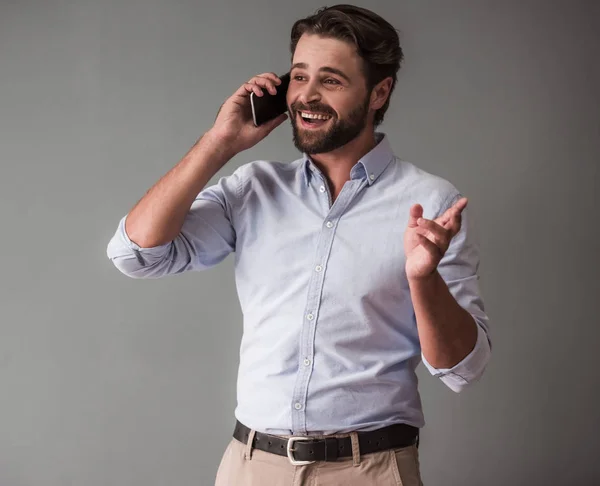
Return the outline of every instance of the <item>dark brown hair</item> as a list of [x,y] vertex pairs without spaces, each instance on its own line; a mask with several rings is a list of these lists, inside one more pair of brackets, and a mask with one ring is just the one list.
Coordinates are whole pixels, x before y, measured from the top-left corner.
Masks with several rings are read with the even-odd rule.
[[375,85],[387,77],[392,77],[392,83],[390,93],[385,103],[375,114],[374,123],[376,127],[381,123],[388,108],[391,95],[397,82],[397,73],[403,60],[403,52],[400,46],[398,31],[383,18],[371,11],[360,7],[349,5],[342,4],[329,7],[320,8],[314,15],[296,21],[292,27],[290,48],[293,57],[298,41],[303,34],[315,34],[340,40],[353,44],[363,61],[363,70],[366,80],[367,88],[370,93]]

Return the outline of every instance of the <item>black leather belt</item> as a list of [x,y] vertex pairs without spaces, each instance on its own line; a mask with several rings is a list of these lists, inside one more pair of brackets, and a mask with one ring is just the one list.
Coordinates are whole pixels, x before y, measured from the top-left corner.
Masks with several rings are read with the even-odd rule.
[[[297,465],[307,464],[316,461],[335,461],[338,457],[352,457],[352,446],[350,437],[340,438],[328,438],[316,439],[305,436],[300,436],[285,438],[279,436],[255,432],[253,448],[283,456],[287,456],[292,464]],[[374,431],[358,432],[360,455],[367,454],[394,448],[407,447],[418,443],[419,428],[406,424],[394,424]],[[238,421],[236,421],[233,437],[244,444],[247,445],[250,429]]]

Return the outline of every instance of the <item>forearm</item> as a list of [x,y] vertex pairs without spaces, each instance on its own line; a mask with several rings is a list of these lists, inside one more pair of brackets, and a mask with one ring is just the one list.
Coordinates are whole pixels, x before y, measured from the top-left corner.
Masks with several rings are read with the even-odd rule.
[[178,235],[183,225],[185,217],[198,193],[205,187],[208,182],[227,162],[234,154],[230,152],[226,143],[212,132],[208,131],[200,138],[176,166],[161,178],[137,203],[127,215],[125,229],[130,239],[139,246],[149,248],[170,242]]
[[416,318],[421,348],[425,359],[433,366],[437,368],[451,368],[464,359],[474,349],[477,338],[477,325],[472,316],[457,303],[439,273],[435,271],[430,277],[419,279],[409,280],[409,285]]

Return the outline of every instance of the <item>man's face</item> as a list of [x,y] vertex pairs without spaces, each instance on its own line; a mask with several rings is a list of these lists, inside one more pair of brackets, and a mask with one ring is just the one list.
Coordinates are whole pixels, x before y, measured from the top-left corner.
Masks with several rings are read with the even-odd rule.
[[366,127],[370,99],[364,75],[361,69],[362,61],[351,44],[335,39],[326,38],[315,35],[304,34],[299,40],[293,57],[290,83],[287,94],[287,101],[291,116],[295,146],[301,151],[310,154],[327,153],[343,146],[358,136]]

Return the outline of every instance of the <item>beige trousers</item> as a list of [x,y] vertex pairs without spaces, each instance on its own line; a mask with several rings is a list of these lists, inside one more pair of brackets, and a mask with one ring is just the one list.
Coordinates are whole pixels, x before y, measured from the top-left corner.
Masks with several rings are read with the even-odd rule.
[[[319,461],[308,465],[294,466],[286,457],[251,448],[233,438],[228,445],[224,453],[217,472],[215,486],[422,486],[420,471],[418,449],[415,445],[362,455],[358,449],[358,441],[355,433],[351,434],[340,434],[333,437],[352,437],[353,449],[353,457],[340,458],[335,461]],[[250,439],[255,434],[251,432]]]

